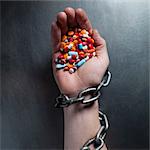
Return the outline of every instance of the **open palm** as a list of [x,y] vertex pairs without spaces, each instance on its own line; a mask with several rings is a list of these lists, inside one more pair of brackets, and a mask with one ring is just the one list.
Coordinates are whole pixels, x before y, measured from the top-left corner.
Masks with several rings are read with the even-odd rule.
[[[77,96],[77,95],[80,91],[89,87],[94,86],[100,83],[105,72],[109,64],[109,59],[105,41],[100,35],[97,30],[93,30],[90,22],[84,10],[80,8],[76,9],[76,10],[72,8],[69,7],[64,10],[64,12],[59,12],[57,15],[57,20],[52,23],[51,29],[51,33],[53,49],[53,63],[52,61],[53,66],[53,70],[54,76],[61,93],[65,94],[71,97],[73,96]],[[83,65],[79,68],[77,70],[75,73],[71,74],[67,71],[63,71],[63,69],[59,70],[56,69],[54,61],[60,53],[59,51],[59,47],[61,40],[62,35],[66,34],[66,31],[67,33],[69,27],[79,27],[87,30],[91,33],[93,33],[93,37],[95,41],[96,53],[96,57],[93,57],[90,59]]]

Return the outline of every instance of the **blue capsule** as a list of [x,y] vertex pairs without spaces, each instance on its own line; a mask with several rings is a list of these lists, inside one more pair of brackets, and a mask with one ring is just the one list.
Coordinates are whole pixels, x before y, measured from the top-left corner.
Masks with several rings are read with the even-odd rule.
[[65,64],[56,64],[56,68],[59,69],[63,68],[67,65]]
[[73,51],[69,51],[68,53],[70,56],[74,55],[78,56],[78,52]]
[[79,67],[83,65],[86,61],[87,60],[83,59],[77,63],[76,66],[77,67]]
[[83,45],[81,44],[82,43],[78,44],[78,49],[82,50],[83,49]]

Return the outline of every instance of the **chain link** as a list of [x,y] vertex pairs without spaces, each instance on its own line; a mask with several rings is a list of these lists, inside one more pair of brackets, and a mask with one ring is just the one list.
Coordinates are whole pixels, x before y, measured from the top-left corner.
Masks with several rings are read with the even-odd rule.
[[[111,79],[111,73],[108,71],[107,71],[104,77],[104,78],[100,84],[96,87],[91,87],[84,90],[79,93],[77,97],[74,97],[70,98],[66,95],[62,94],[58,97],[56,98],[56,102],[55,107],[66,107],[74,103],[76,103],[80,102],[84,104],[86,104],[92,102],[96,100],[100,97],[101,93],[100,92],[101,87],[104,86],[104,87],[108,85]],[[92,96],[90,97],[92,98],[86,99],[84,98],[88,95]]]
[[96,136],[97,137],[95,137],[91,139],[86,143],[84,145],[80,150],[90,150],[89,146],[93,144],[95,149],[96,150],[100,150],[104,145],[104,139],[109,126],[107,118],[105,114],[100,111],[99,112],[99,118],[101,126]]

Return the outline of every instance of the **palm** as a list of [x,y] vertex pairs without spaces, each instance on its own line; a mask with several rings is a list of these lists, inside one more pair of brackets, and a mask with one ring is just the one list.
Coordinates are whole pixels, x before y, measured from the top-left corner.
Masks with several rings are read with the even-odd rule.
[[[75,72],[76,73],[71,74],[67,71],[60,70],[56,70],[55,65],[53,60],[53,69],[53,70],[56,81],[62,93],[70,95],[75,95],[80,91],[88,87],[93,86],[99,84],[107,68],[109,61],[107,53],[107,49],[105,45],[104,40],[100,37],[98,33],[95,32],[95,34],[93,37],[96,43],[96,57],[93,57],[89,60]],[[54,37],[52,37],[56,39],[54,39],[53,44],[54,48],[58,47],[59,43],[61,39],[59,39],[59,40]],[[59,52],[55,52],[53,56],[53,59],[55,59],[59,54]],[[61,30],[61,26],[60,24],[60,28],[58,26],[57,30],[60,29],[60,30],[62,34],[64,29],[63,27]],[[88,25],[87,23],[87,29],[90,29],[90,21]],[[82,28],[85,27],[82,23],[81,29]],[[77,17],[75,20],[79,20]],[[52,27],[52,30],[54,30],[54,27]],[[58,19],[59,22],[59,16],[57,19]],[[76,21],[74,24],[76,25]],[[54,32],[55,34],[56,36],[56,32]],[[86,17],[88,16],[83,16]]]

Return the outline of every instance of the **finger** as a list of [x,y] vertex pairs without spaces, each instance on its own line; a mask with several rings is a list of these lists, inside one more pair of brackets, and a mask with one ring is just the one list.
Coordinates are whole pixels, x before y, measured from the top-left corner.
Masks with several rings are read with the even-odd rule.
[[93,31],[93,38],[95,42],[94,44],[96,48],[96,53],[98,57],[102,55],[102,53],[105,54],[107,54],[106,42],[105,41],[100,35],[98,31],[95,29]]
[[83,28],[87,30],[91,33],[92,33],[92,26],[85,11],[81,8],[77,8],[79,9],[76,9],[75,13],[76,11],[76,18],[78,25],[82,28]]
[[60,27],[62,35],[66,34],[67,30],[68,30],[67,27],[67,16],[65,12],[59,12],[57,15],[57,22],[59,27]]
[[73,8],[69,7],[66,7],[68,8],[64,8],[66,9],[64,10],[67,16],[67,19],[68,27],[73,27],[77,26],[77,24],[75,16],[75,10]]
[[99,30],[93,29],[93,38],[95,42],[96,43],[94,43],[96,47],[98,46],[102,46],[106,45],[106,44],[105,40],[101,37],[99,32],[97,31]]
[[61,31],[56,22],[53,22],[51,26],[51,33],[52,43],[53,53],[57,52],[59,49],[59,45],[61,41]]

